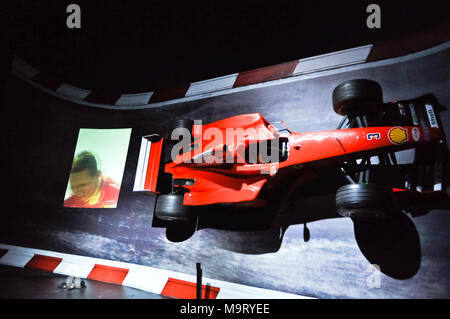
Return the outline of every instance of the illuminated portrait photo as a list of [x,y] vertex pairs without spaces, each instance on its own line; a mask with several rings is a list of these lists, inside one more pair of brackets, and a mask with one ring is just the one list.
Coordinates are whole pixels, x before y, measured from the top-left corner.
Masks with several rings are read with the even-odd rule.
[[117,206],[130,138],[131,133],[131,129],[80,129],[74,156],[68,180],[64,201],[64,207],[89,208],[116,208]]

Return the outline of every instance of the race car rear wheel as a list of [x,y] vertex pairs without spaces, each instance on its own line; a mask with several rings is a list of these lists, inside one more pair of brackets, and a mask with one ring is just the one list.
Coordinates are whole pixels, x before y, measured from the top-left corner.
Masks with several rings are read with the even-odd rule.
[[332,98],[334,111],[341,115],[346,115],[350,116],[363,115],[370,113],[375,113],[380,107],[383,102],[382,89],[378,83],[372,80],[364,79],[356,79],[348,81],[339,84],[333,91]]
[[177,222],[169,223],[171,224],[166,227],[166,237],[169,241],[174,242],[180,242],[184,241],[188,239],[195,233],[197,226],[197,220],[196,218],[189,222]]
[[156,217],[161,220],[171,222],[175,222],[190,223],[194,219],[194,215],[191,210],[191,206],[183,205],[183,201],[184,197],[183,194],[161,194],[156,198],[155,213],[154,211]]
[[192,131],[194,123],[194,121],[189,119],[179,119],[174,121],[168,126],[167,131],[167,136],[170,141],[172,133],[175,129],[179,128],[183,128],[188,130],[191,135],[192,135]]
[[336,205],[337,211],[341,216],[359,219],[387,219],[393,210],[393,206],[390,192],[385,186],[374,184],[348,184],[339,188],[336,193]]

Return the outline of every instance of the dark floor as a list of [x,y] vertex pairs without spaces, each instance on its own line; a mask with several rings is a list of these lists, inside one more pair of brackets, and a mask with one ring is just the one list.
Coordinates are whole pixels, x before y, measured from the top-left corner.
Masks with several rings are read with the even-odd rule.
[[26,269],[1,265],[0,268],[0,299],[167,299],[167,297],[133,288],[91,280],[84,280],[86,284],[86,288],[75,289],[69,290],[61,288],[60,285],[66,281],[67,276],[52,273],[33,269]]

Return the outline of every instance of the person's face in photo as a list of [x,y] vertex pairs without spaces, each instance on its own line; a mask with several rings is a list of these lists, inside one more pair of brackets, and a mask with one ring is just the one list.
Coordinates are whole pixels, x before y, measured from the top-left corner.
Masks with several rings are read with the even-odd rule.
[[84,169],[84,170],[70,174],[70,186],[72,191],[75,196],[79,197],[82,201],[87,201],[91,195],[95,192],[98,184],[98,175],[93,175],[95,176],[90,175],[89,169]]

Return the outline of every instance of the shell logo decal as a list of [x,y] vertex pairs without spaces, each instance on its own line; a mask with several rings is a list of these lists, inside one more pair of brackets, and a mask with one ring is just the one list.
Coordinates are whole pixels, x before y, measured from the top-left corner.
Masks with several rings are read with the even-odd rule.
[[408,140],[408,136],[407,131],[405,128],[397,127],[393,127],[395,128],[390,129],[388,133],[388,137],[391,142],[392,143],[398,145],[402,144]]

